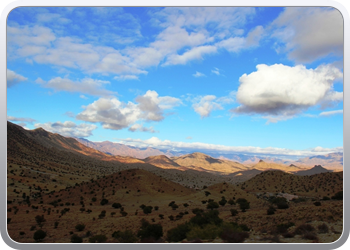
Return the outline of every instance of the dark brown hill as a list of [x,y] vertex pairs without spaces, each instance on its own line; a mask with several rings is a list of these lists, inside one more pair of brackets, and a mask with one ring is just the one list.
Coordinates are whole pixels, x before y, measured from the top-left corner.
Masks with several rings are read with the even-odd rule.
[[311,169],[302,171],[298,171],[293,174],[298,175],[304,176],[307,175],[321,174],[319,173],[333,172],[333,170],[328,170],[324,168],[320,165],[316,165]]
[[246,181],[240,185],[243,189],[249,192],[268,192],[275,193],[280,192],[299,195],[300,196],[321,197],[326,196],[330,197],[339,191],[343,191],[343,172],[330,172],[324,173],[308,176],[299,176],[287,173],[280,171],[265,171]]

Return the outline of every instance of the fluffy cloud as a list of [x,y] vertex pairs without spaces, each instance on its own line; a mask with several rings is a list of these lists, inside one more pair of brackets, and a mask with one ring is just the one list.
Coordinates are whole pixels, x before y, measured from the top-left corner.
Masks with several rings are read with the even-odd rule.
[[269,116],[277,116],[286,117],[295,115],[313,106],[322,104],[325,102],[342,100],[342,93],[333,91],[333,85],[334,81],[342,77],[342,73],[336,68],[330,65],[322,65],[314,69],[308,69],[301,65],[293,67],[277,64],[269,66],[261,64],[257,66],[257,71],[250,74],[245,74],[240,77],[240,85],[237,92],[237,101],[242,105],[230,111],[236,113],[261,114]]
[[289,52],[289,58],[299,63],[304,63],[311,62],[331,54],[341,56],[343,53],[343,19],[341,14],[338,10],[333,8],[297,7],[289,7],[273,22],[272,27],[275,28],[273,36],[281,42],[276,46],[282,46],[282,49]]
[[[259,27],[254,29],[244,37],[244,31],[242,27],[248,18],[255,15],[255,8],[222,8],[218,7],[212,8],[177,8],[176,7],[150,10],[151,22],[154,22],[160,31],[147,41],[147,46],[132,46],[128,44],[141,38],[141,26],[138,20],[128,13],[124,13],[122,8],[108,8],[97,12],[98,8],[70,9],[61,10],[60,13],[52,13],[47,9],[35,15],[37,22],[48,27],[13,24],[8,26],[7,30],[8,42],[8,53],[10,57],[24,57],[27,62],[44,64],[77,69],[89,74],[96,73],[121,75],[116,80],[138,79],[138,75],[147,73],[146,68],[151,66],[185,64],[191,61],[203,59],[207,55],[217,53],[220,48],[235,52],[245,48],[257,45],[263,29]],[[73,19],[77,21],[67,29],[64,25]],[[124,27],[120,27],[120,20],[123,20]],[[102,35],[96,37],[96,30]],[[110,44],[116,45],[111,48]]]
[[212,95],[200,96],[193,98],[188,99],[193,102],[192,106],[196,113],[200,115],[201,117],[202,118],[209,117],[212,111],[216,110],[220,110],[224,109],[223,106],[224,105],[234,102],[234,100],[236,93],[235,91],[231,91],[227,96],[223,96],[218,98],[216,96]]
[[9,87],[9,88],[19,83],[27,80],[27,78],[20,75],[11,70],[7,69],[7,87]]
[[92,131],[96,129],[97,127],[96,125],[86,124],[80,124],[78,125],[73,122],[69,121],[61,122],[59,121],[54,123],[50,122],[46,123],[37,123],[34,125],[36,128],[41,127],[44,129],[53,133],[57,133],[64,136],[69,137],[87,137],[92,135]]
[[116,97],[105,98],[101,98],[85,107],[83,112],[82,112],[76,116],[77,119],[96,123],[101,123],[104,128],[108,129],[119,130],[131,126],[140,120],[149,121],[160,121],[164,119],[164,110],[172,108],[181,104],[179,99],[169,96],[159,97],[157,92],[148,90],[145,95],[136,97],[136,103],[130,102],[126,103],[120,102]]
[[214,102],[215,99],[217,99],[216,96],[212,95],[209,95],[202,97],[198,103],[195,103],[191,106],[194,108],[195,112],[199,114],[202,117],[200,118],[208,117],[213,110],[221,110],[224,108],[218,103]]
[[176,142],[168,140],[163,140],[163,141],[156,137],[152,137],[146,140],[128,138],[126,139],[121,139],[121,142],[126,144],[138,147],[152,147],[160,149],[165,149],[181,151],[190,151],[194,152],[198,151],[203,152],[224,153],[251,154],[269,156],[291,156],[304,157],[316,155],[326,154],[343,151],[343,147],[331,148],[326,148],[318,147],[310,149],[300,150],[294,150],[290,149],[269,147],[265,148],[249,146],[227,146],[223,145],[211,144],[199,142]]
[[[66,78],[56,77],[46,82],[39,78],[35,81],[40,84],[44,87],[53,89],[56,91],[62,91],[82,93],[91,95],[96,96],[109,96],[116,93],[105,89],[104,90],[103,86],[111,83],[108,81],[97,80],[89,78],[85,78],[80,81],[73,81]],[[86,99],[86,98],[83,94],[79,97]]]

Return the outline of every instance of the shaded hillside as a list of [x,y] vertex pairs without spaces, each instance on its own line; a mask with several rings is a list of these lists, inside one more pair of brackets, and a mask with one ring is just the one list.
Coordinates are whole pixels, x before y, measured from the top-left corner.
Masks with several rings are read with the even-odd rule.
[[202,171],[215,173],[220,174],[227,174],[248,169],[247,167],[237,162],[230,161],[226,160],[216,159],[204,154],[200,153],[194,153],[190,154],[177,157],[172,157],[171,160],[182,166],[193,169],[198,171]]
[[228,181],[232,183],[236,183],[243,182],[252,178],[258,174],[259,174],[263,171],[255,169],[252,169],[248,170],[240,171],[227,175]]
[[180,166],[180,165],[175,162],[164,155],[159,155],[155,156],[152,156],[148,157],[143,160],[145,162],[161,168],[168,169],[172,169],[187,170],[188,168]]
[[323,173],[329,172],[333,172],[332,170],[328,170],[324,168],[320,165],[315,165],[312,169],[300,171],[295,172],[294,174],[297,175],[305,176],[306,175],[311,175]]
[[286,173],[281,171],[266,171],[257,175],[251,179],[246,181],[240,185],[243,189],[249,192],[269,192],[274,193],[279,192],[299,195],[300,196],[309,196],[321,197],[326,196],[331,197],[336,193],[343,190],[343,172],[328,173],[324,173],[308,176],[299,176],[291,174]]
[[32,178],[36,176],[37,171],[41,172],[44,180],[39,180],[47,183],[51,177],[57,181],[54,185],[50,184],[50,188],[70,185],[99,176],[111,174],[125,169],[136,168],[147,170],[168,179],[186,186],[195,187],[199,187],[225,181],[225,180],[218,176],[203,172],[191,171],[184,171],[176,169],[172,169],[166,170],[144,162],[144,161],[130,157],[112,156],[85,146],[81,144],[73,138],[66,138],[57,134],[50,133],[40,128],[30,131],[26,130],[21,127],[10,122],[7,122],[7,154],[8,163],[14,168],[7,171],[13,171],[7,176],[17,182],[21,178],[24,186],[27,180],[29,184],[38,182]]

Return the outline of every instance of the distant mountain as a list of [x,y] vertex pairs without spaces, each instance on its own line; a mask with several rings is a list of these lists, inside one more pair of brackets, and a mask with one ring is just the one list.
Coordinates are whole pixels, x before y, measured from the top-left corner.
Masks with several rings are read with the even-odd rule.
[[189,154],[177,157],[171,157],[171,160],[180,165],[194,170],[214,173],[221,174],[227,174],[248,169],[247,167],[237,162],[227,160],[217,159],[209,156],[205,154],[196,152],[196,153]]
[[297,175],[305,176],[310,175],[318,174],[320,173],[333,172],[332,170],[328,170],[324,168],[320,165],[315,165],[312,169],[300,171],[295,172],[294,174]]
[[292,164],[288,166],[288,165],[266,162],[262,160],[261,160],[251,168],[262,171],[271,170],[281,170],[288,173],[292,173],[296,171],[304,170],[306,169],[302,168],[296,166]]
[[86,139],[80,138],[74,138],[78,141],[86,146],[90,147],[105,153],[112,155],[127,156],[142,159],[146,158],[150,156],[162,155],[166,155],[170,157],[175,155],[169,153],[165,153],[157,149],[155,149],[150,147],[142,149],[140,148],[133,147],[118,143],[114,143],[109,141],[99,142],[92,142]]
[[319,155],[303,158],[291,163],[298,164],[299,166],[303,165],[312,166],[317,165],[321,165],[326,168],[330,170],[338,171],[342,171],[343,169],[343,154],[342,152],[338,152],[336,153],[332,153],[325,155]]
[[190,169],[182,166],[181,166],[175,162],[164,155],[159,155],[157,156],[151,156],[144,159],[142,160],[145,162],[161,168],[166,169],[174,169],[182,170],[186,170]]

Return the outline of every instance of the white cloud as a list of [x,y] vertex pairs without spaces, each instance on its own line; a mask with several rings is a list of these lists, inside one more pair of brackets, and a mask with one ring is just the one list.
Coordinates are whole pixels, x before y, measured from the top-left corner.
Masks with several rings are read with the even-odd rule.
[[220,104],[214,101],[215,100],[217,99],[216,96],[212,95],[209,95],[202,97],[198,103],[194,103],[192,106],[194,109],[196,113],[197,113],[202,117],[200,118],[208,117],[213,110],[222,110],[223,108]]
[[306,63],[311,62],[331,54],[341,56],[343,53],[343,19],[341,14],[336,8],[320,7],[288,7],[272,24],[272,28],[275,28],[272,36],[278,39],[281,43],[277,46],[284,46],[279,49],[288,52],[289,58],[299,63]]
[[136,103],[130,102],[126,103],[120,102],[116,97],[105,98],[101,98],[85,107],[83,111],[76,116],[77,119],[96,123],[101,123],[104,128],[109,129],[118,130],[129,127],[141,120],[148,121],[160,121],[164,119],[164,110],[172,108],[181,104],[179,99],[169,96],[159,97],[157,92],[148,90],[145,95],[136,97]]
[[122,75],[120,76],[115,76],[113,79],[120,81],[129,80],[137,80],[139,79],[138,76],[134,75]]
[[27,78],[20,75],[11,70],[7,69],[7,87],[9,88],[19,83],[27,80]]
[[277,64],[270,66],[262,64],[257,65],[257,71],[250,74],[245,74],[240,77],[240,85],[237,92],[237,101],[242,105],[230,111],[235,113],[262,114],[271,117],[280,117],[277,119],[291,117],[306,110],[310,107],[317,105],[321,105],[325,102],[334,101],[341,101],[340,97],[342,93],[333,91],[333,87],[334,81],[342,78],[342,74],[336,67],[329,65],[322,65],[314,69],[308,69],[302,65],[298,65],[293,67]]
[[135,124],[131,126],[130,126],[128,130],[132,132],[138,131],[143,132],[155,133],[159,131],[156,131],[152,128],[154,127],[148,127],[150,128],[145,127],[140,124]]
[[202,55],[215,53],[218,49],[214,46],[197,46],[199,47],[192,48],[192,49],[185,52],[181,55],[175,54],[170,55],[167,57],[167,61],[162,65],[174,65],[183,64],[181,65],[187,64],[187,62],[194,60],[202,60],[204,56]]
[[[39,78],[35,81],[45,88],[50,88],[56,91],[62,91],[82,93],[91,95],[96,96],[110,96],[116,93],[102,88],[107,84],[111,83],[108,81],[97,80],[89,78],[85,78],[80,81],[73,81],[66,78],[56,77],[46,82]],[[83,95],[80,95],[81,98],[87,98]]]
[[328,116],[340,114],[343,114],[343,110],[332,110],[334,111],[330,111],[322,112],[321,111],[320,116]]
[[199,142],[176,142],[168,140],[163,140],[163,141],[156,137],[152,137],[146,140],[128,138],[126,139],[120,139],[121,142],[130,145],[138,147],[152,147],[160,149],[167,149],[181,151],[193,151],[222,153],[255,154],[266,155],[277,156],[275,155],[284,156],[290,156],[305,157],[309,156],[326,154],[343,151],[342,147],[331,148],[327,148],[317,147],[309,149],[301,150],[294,150],[290,149],[269,147],[265,148],[249,146],[231,146],[212,144],[205,143]]
[[84,95],[80,95],[79,97],[83,99],[87,99],[89,98]]
[[54,123],[50,122],[44,123],[37,123],[34,125],[36,128],[41,127],[44,129],[53,133],[57,133],[64,136],[69,137],[87,137],[92,135],[92,131],[96,129],[97,127],[96,125],[86,124],[80,124],[78,125],[73,122],[69,121],[61,122],[59,121]]
[[[63,26],[71,21],[63,16],[65,12],[57,13],[46,12],[35,15],[37,21],[49,27],[35,26],[27,26],[16,24],[8,27],[8,54],[12,57],[24,57],[27,61],[69,68],[77,69],[90,74],[95,73],[120,75],[115,80],[124,80],[137,79],[138,75],[147,73],[146,68],[151,66],[185,64],[191,61],[203,59],[205,55],[217,53],[219,47],[225,48],[231,51],[233,45],[229,42],[233,39],[244,41],[242,45],[233,51],[237,52],[245,47],[256,46],[262,31],[261,27],[256,28],[244,37],[244,31],[242,27],[246,22],[247,18],[255,15],[255,8],[203,8],[199,7],[183,8],[172,7],[148,12],[160,31],[147,42],[147,46],[133,46],[129,44],[141,38],[141,25],[130,13],[124,13],[122,9],[115,9],[102,12],[87,8],[83,10],[74,9],[68,12],[80,21],[75,24],[70,24],[72,29],[80,30],[82,26],[86,30],[92,30],[83,34],[81,40],[67,34]],[[119,27],[120,19],[127,20],[124,26],[129,27]],[[111,43],[112,41],[120,45],[114,47],[104,46]],[[101,36],[95,36],[97,29]],[[87,19],[87,15],[91,16],[92,21]],[[106,17],[110,18],[107,26]],[[220,41],[225,42],[220,45]]]
[[15,117],[11,116],[7,116],[7,120],[15,122],[25,122],[32,123],[36,121],[36,120],[31,118]]
[[192,75],[195,77],[205,77],[206,75],[200,72],[196,71],[196,73]]
[[211,72],[219,76],[220,74],[221,76],[220,70],[219,69],[215,67],[212,71],[211,69]]

